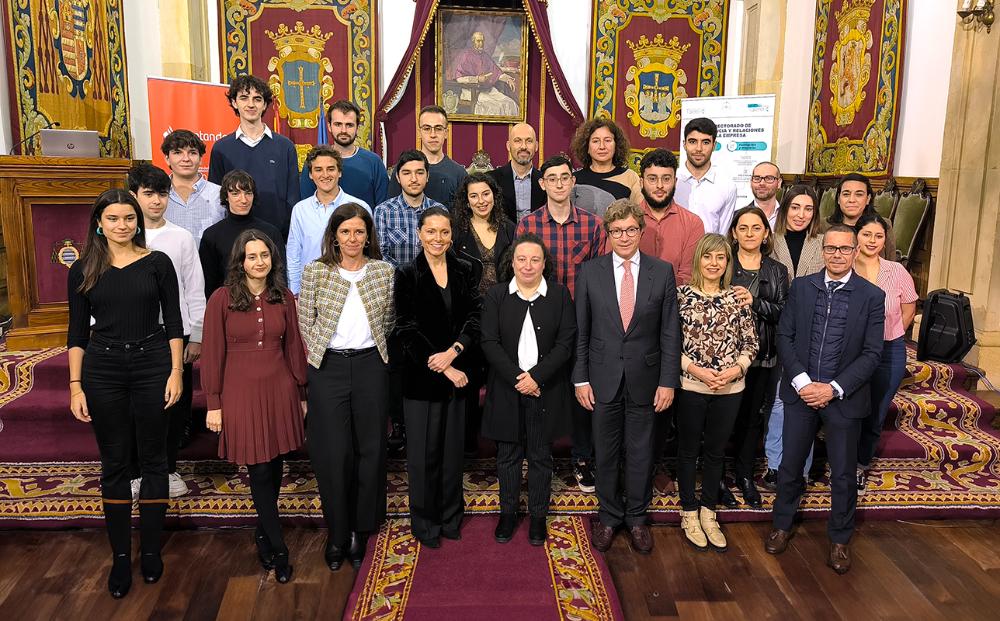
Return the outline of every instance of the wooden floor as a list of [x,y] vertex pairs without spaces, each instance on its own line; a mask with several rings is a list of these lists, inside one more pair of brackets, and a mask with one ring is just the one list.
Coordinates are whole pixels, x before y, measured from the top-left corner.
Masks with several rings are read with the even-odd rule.
[[[854,540],[855,566],[847,576],[838,576],[825,566],[827,543],[823,522],[809,521],[799,528],[787,553],[775,558],[764,553],[761,543],[767,524],[725,524],[731,547],[726,554],[690,550],[676,527],[654,527],[656,549],[650,557],[633,554],[620,534],[607,557],[627,619],[848,619],[855,621],[874,619],[997,619],[1000,612],[1000,532],[992,521],[870,522],[862,525]],[[166,572],[158,585],[143,585],[136,569],[132,591],[125,600],[113,601],[104,588],[111,559],[103,531],[0,531],[0,619],[26,621],[33,619],[160,619],[340,619],[355,575],[348,567],[332,573],[321,562],[325,531],[290,528],[286,535],[296,569],[292,584],[280,585],[256,566],[249,530],[180,531],[168,534],[164,550]]]

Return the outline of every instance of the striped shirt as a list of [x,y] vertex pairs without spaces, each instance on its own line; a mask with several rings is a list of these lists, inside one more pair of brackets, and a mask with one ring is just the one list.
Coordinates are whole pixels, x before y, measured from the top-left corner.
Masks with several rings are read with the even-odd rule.
[[432,207],[445,207],[425,195],[421,206],[416,208],[410,206],[401,194],[391,198],[376,206],[374,213],[374,223],[383,259],[398,268],[413,261],[422,250],[417,233],[418,216],[424,211]]
[[579,265],[602,254],[606,239],[606,235],[600,217],[571,206],[569,217],[561,224],[552,219],[547,205],[532,212],[523,218],[518,225],[516,234],[531,233],[536,234],[541,238],[556,261],[556,273],[558,281],[569,289],[572,296],[575,292],[576,271]]
[[918,297],[912,278],[904,266],[899,263],[880,258],[878,271],[875,284],[885,292],[885,318],[884,341],[890,341],[901,337],[906,333],[902,320],[902,305],[916,302]]
[[202,235],[205,229],[219,221],[226,215],[226,209],[220,204],[220,186],[201,177],[194,183],[192,192],[186,202],[181,198],[172,185],[169,194],[168,205],[164,215],[166,219],[191,233],[197,247],[200,243]]

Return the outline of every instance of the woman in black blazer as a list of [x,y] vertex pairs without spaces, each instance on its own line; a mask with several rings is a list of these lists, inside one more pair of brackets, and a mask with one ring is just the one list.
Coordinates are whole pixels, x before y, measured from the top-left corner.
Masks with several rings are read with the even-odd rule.
[[468,382],[465,349],[479,340],[482,299],[477,289],[479,270],[452,251],[452,216],[445,208],[433,207],[420,213],[417,231],[424,251],[397,272],[395,285],[396,333],[403,348],[403,407],[408,439],[407,460],[412,534],[426,547],[440,547],[440,536],[459,540],[464,507],[462,475],[464,400],[460,391]]
[[490,289],[484,300],[481,347],[490,366],[488,379],[483,434],[497,442],[497,466],[500,491],[501,516],[495,531],[496,542],[510,542],[517,523],[523,458],[528,458],[529,522],[529,543],[542,546],[547,536],[546,525],[553,465],[552,440],[568,430],[571,404],[570,399],[569,364],[575,340],[576,326],[573,302],[568,289],[554,280],[555,263],[539,236],[529,233],[516,238],[506,255],[503,280]]
[[[478,287],[480,294],[485,295],[497,282],[504,256],[515,235],[515,224],[509,220],[502,207],[503,203],[502,193],[495,179],[491,176],[480,173],[473,173],[465,178],[456,191],[454,203],[451,210],[455,221],[455,250],[462,256],[474,259],[482,265],[482,273]],[[480,391],[486,380],[486,362],[478,345],[474,343],[466,354],[469,383],[463,390],[466,406],[465,437],[465,452],[468,457],[475,457],[478,451],[480,426],[482,415],[479,399]]]

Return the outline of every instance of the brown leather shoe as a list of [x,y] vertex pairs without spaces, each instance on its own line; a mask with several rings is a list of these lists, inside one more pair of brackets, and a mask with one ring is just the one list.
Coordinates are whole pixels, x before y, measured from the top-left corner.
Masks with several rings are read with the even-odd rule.
[[792,532],[774,528],[768,535],[765,540],[764,545],[765,551],[770,554],[775,555],[783,553],[787,548],[789,542],[792,536]]
[[596,519],[592,524],[591,542],[594,548],[601,552],[606,552],[610,547],[615,533],[615,529],[605,525]]
[[833,569],[836,573],[842,575],[848,572],[851,567],[851,557],[848,545],[842,544],[832,543],[828,560],[827,565]]
[[654,475],[653,483],[655,490],[661,495],[666,495],[674,493],[676,488],[675,483],[671,477],[667,474],[662,472]]
[[633,550],[640,554],[648,554],[652,551],[653,545],[653,539],[649,527],[643,524],[631,526],[629,529]]

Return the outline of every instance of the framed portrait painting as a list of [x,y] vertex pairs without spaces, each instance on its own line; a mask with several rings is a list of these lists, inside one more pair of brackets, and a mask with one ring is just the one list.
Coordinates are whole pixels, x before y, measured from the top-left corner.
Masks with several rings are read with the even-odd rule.
[[436,69],[435,80],[436,100],[447,112],[451,121],[510,123],[524,121],[526,106],[527,42],[528,36],[526,18],[523,12],[499,11],[479,11],[441,8],[436,21]]

